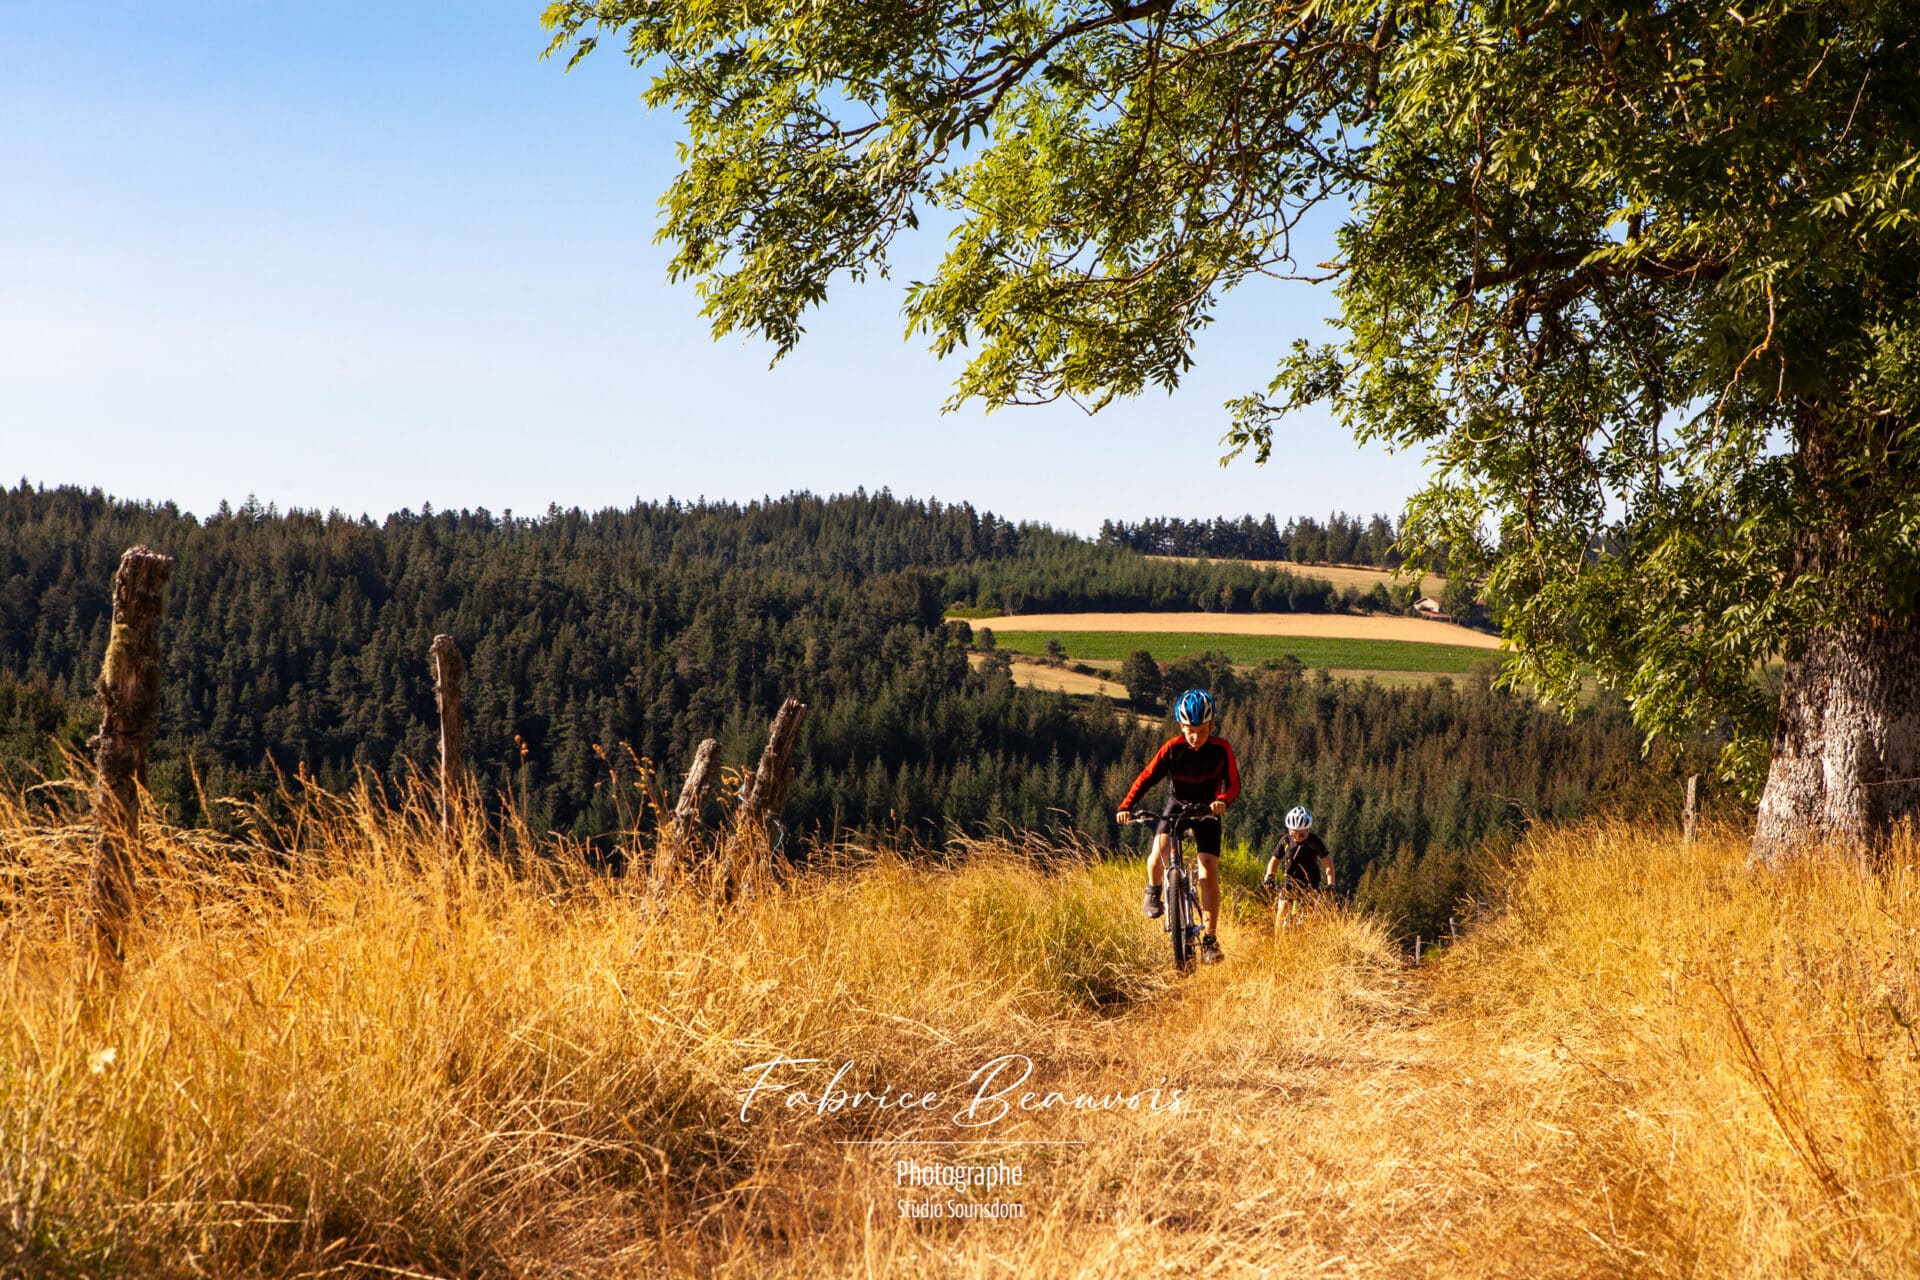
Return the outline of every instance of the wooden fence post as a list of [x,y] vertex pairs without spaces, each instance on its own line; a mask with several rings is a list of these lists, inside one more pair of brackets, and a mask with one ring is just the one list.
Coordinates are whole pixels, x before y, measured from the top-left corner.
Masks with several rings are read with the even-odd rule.
[[755,827],[778,815],[784,807],[790,778],[792,749],[807,705],[789,697],[784,702],[773,722],[768,742],[744,796],[741,809],[742,822]]
[[1698,792],[1699,774],[1690,774],[1687,781],[1683,814],[1683,843],[1691,844],[1695,841],[1698,811]]
[[124,552],[113,580],[111,636],[96,688],[104,707],[100,730],[94,738],[96,777],[92,799],[96,830],[89,886],[96,955],[117,965],[125,958],[125,931],[133,910],[135,860],[139,846],[139,793],[145,782],[147,752],[157,728],[161,671],[158,627],[165,588],[176,567],[175,559],[136,545]]
[[710,773],[717,742],[709,738],[702,741],[697,748],[674,811],[668,838],[662,851],[670,859],[674,847],[692,838],[699,826],[700,811],[710,787]]
[[451,843],[456,810],[464,794],[462,696],[465,673],[464,662],[452,638],[445,634],[437,634],[430,648],[440,726],[440,800],[443,837]]

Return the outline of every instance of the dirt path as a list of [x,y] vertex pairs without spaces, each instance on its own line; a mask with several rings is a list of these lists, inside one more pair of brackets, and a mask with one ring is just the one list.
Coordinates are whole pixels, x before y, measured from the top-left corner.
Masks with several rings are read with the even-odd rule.
[[[1512,1045],[1497,1054],[1473,1020],[1448,1011],[1444,970],[1406,968],[1395,954],[1345,945],[1333,931],[1272,939],[1261,926],[1225,931],[1228,962],[1196,973],[1148,1011],[1114,1027],[1110,1057],[1137,1067],[1156,1062],[1195,1090],[1184,1140],[1193,1157],[1184,1172],[1132,1177],[1144,1203],[1163,1202],[1169,1186],[1192,1206],[1163,1217],[1226,1274],[1515,1275],[1586,1274],[1599,1259],[1593,1244],[1568,1237],[1570,1135],[1556,1122],[1541,1080],[1562,1070],[1549,1056]],[[1112,1178],[1139,1155],[1090,1156]]]
[[[1413,970],[1369,928],[1344,921],[1274,939],[1260,920],[1222,929],[1228,960],[1171,983],[1165,993],[1116,1018],[1035,1028],[1035,1079],[1041,1086],[1125,1092],[1148,1086],[1184,1090],[1178,1113],[1151,1117],[1134,1112],[1044,1115],[1006,1131],[1006,1137],[1049,1145],[969,1149],[940,1159],[1001,1160],[1024,1168],[1022,1224],[885,1231],[886,1274],[937,1276],[1585,1276],[1619,1261],[1572,1225],[1579,1161],[1552,1104],[1565,1090],[1544,1086],[1564,1070],[1547,1051],[1494,1043],[1471,1017],[1451,1010],[1441,969]],[[866,1191],[890,1205],[884,1174]]]

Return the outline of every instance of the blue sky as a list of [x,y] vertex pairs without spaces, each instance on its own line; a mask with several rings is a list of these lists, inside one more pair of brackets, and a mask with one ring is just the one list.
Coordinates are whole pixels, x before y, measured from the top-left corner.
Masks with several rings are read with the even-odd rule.
[[903,337],[900,285],[938,257],[939,237],[925,236],[898,261],[894,281],[838,289],[795,354],[770,370],[768,348],[738,337],[712,341],[690,286],[667,284],[655,202],[673,173],[676,120],[641,108],[642,75],[604,49],[571,73],[542,60],[538,1],[296,6],[258,2],[30,6],[0,0],[0,478],[89,485],[204,512],[223,498],[380,514],[403,507],[588,508],[675,495],[724,497],[888,487],[1091,533],[1105,516],[1396,511],[1420,481],[1419,459],[1360,447],[1323,417],[1286,426],[1273,464],[1217,466],[1226,399],[1262,387],[1291,339],[1318,334],[1331,300],[1307,286],[1261,282],[1228,299],[1184,384],[1087,416],[1074,407],[940,413],[957,370]]

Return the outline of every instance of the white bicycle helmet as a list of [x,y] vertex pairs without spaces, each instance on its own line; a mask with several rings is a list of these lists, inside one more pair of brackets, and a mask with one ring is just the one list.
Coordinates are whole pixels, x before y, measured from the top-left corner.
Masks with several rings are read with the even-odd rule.
[[1310,830],[1313,823],[1313,815],[1305,806],[1296,806],[1287,813],[1285,819],[1285,824],[1288,830],[1292,831],[1303,830]]

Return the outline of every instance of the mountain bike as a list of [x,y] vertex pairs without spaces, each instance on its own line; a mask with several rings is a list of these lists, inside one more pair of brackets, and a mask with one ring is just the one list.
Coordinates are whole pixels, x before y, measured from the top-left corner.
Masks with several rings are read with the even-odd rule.
[[1275,908],[1276,929],[1303,926],[1316,917],[1332,910],[1332,890],[1306,886],[1283,877],[1280,881]]
[[1217,820],[1209,805],[1171,803],[1164,812],[1133,810],[1129,819],[1130,825],[1156,824],[1164,819],[1170,823],[1171,838],[1163,888],[1165,931],[1169,934],[1176,971],[1184,971],[1192,966],[1197,955],[1202,934],[1199,905],[1192,876],[1182,853],[1188,823],[1204,818]]
[[1304,883],[1293,875],[1291,866],[1279,876],[1275,907],[1275,930],[1303,926],[1314,918],[1332,911],[1336,904],[1332,884],[1319,884],[1319,868],[1309,868],[1308,874],[1312,882]]

